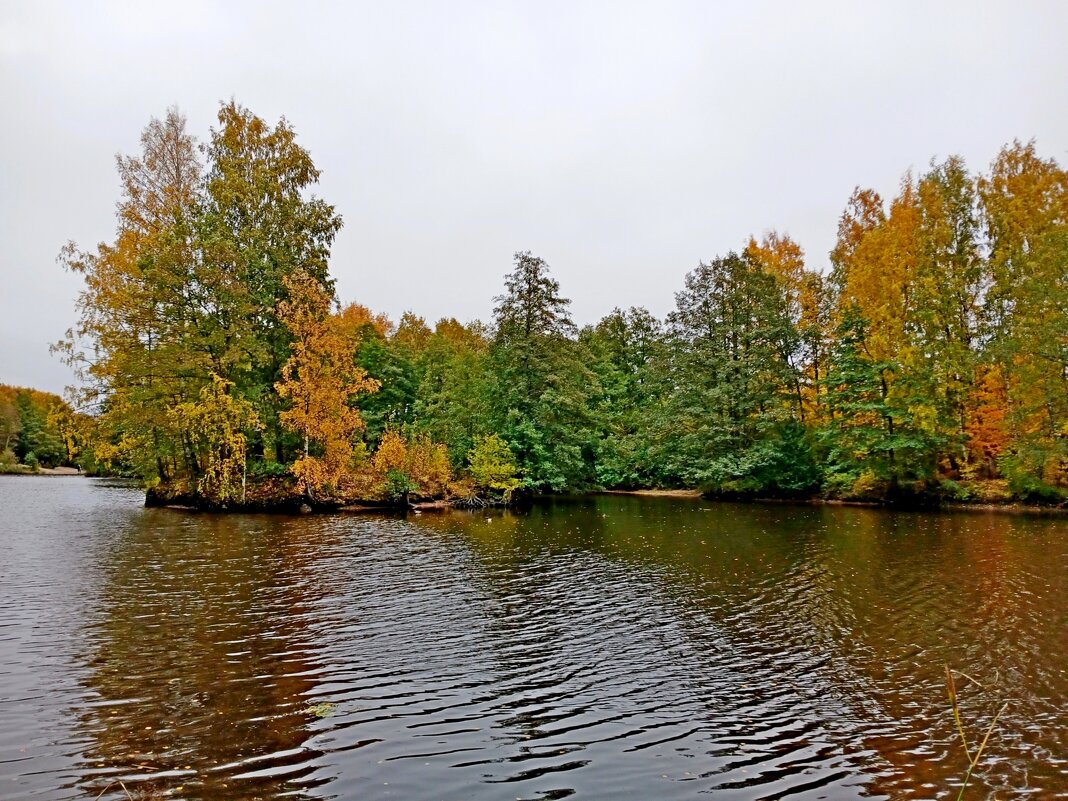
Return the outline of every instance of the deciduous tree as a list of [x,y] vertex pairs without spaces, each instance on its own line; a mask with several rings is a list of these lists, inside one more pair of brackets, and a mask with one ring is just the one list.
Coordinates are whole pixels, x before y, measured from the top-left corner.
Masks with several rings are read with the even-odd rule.
[[282,369],[282,378],[275,386],[279,398],[289,404],[280,414],[281,425],[302,437],[303,453],[293,464],[291,469],[310,498],[343,497],[353,482],[354,458],[363,422],[355,403],[360,396],[372,393],[378,389],[378,382],[370,378],[355,362],[356,332],[331,310],[332,297],[321,282],[301,270],[283,280],[289,298],[279,305],[278,315],[292,336],[291,355]]
[[205,198],[198,228],[204,262],[219,274],[235,279],[215,288],[227,312],[218,316],[219,333],[228,345],[240,347],[242,361],[231,372],[238,390],[254,404],[270,436],[278,461],[285,461],[286,444],[282,435],[278,397],[270,390],[278,380],[289,355],[290,334],[277,312],[287,295],[286,279],[300,270],[333,295],[333,282],[327,269],[330,247],[343,222],[330,204],[309,194],[321,175],[307,150],[298,145],[294,128],[283,118],[273,127],[234,101],[221,105],[218,115],[219,128],[213,130],[206,150],[209,162]]

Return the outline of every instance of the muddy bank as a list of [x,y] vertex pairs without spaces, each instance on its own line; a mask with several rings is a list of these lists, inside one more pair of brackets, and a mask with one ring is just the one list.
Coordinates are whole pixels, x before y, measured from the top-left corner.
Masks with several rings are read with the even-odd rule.
[[272,513],[295,514],[326,513],[392,513],[444,511],[448,509],[483,508],[502,505],[501,503],[479,497],[467,498],[429,498],[410,495],[393,499],[320,499],[308,496],[291,476],[256,479],[247,483],[239,497],[220,501],[213,501],[196,492],[188,482],[177,482],[157,485],[146,490],[145,506],[151,508],[171,508],[192,511],[239,513]]

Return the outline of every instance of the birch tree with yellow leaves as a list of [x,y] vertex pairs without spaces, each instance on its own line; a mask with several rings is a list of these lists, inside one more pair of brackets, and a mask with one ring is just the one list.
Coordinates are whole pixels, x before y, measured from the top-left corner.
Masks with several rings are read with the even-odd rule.
[[319,280],[302,272],[283,279],[290,298],[279,305],[279,317],[292,336],[291,355],[283,367],[281,380],[275,386],[278,396],[289,405],[280,415],[282,426],[300,435],[303,445],[302,455],[292,464],[291,470],[310,499],[342,498],[352,490],[362,449],[359,435],[364,426],[360,413],[354,404],[358,397],[378,391],[378,384],[355,364],[354,355],[358,343],[355,329],[339,314],[331,310],[332,298]]

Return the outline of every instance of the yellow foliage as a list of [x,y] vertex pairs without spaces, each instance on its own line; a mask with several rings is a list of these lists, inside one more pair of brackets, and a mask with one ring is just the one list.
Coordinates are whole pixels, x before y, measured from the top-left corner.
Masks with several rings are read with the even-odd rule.
[[507,503],[512,493],[521,485],[518,467],[514,455],[506,442],[496,434],[478,438],[468,455],[472,477],[478,486],[500,493]]
[[850,496],[854,498],[865,498],[877,495],[880,488],[880,482],[872,470],[865,470],[857,477],[852,486],[850,492]]
[[404,471],[408,461],[408,452],[407,443],[403,437],[394,430],[388,430],[383,436],[374,457],[373,464],[377,473],[384,475],[392,471]]
[[423,497],[440,497],[447,494],[452,475],[446,447],[442,444],[432,442],[428,436],[419,433],[408,441],[395,430],[388,430],[383,436],[372,462],[379,493],[384,496],[399,495],[411,493]]
[[388,338],[393,332],[395,327],[386,314],[376,314],[363,305],[352,303],[346,306],[338,313],[339,325],[344,332],[345,336],[351,337],[356,344],[365,336],[365,331],[369,328],[382,338]]
[[800,246],[787,235],[781,235],[774,230],[764,234],[760,244],[751,236],[745,250],[745,254],[758,264],[767,272],[775,276],[786,289],[792,306],[797,303],[805,273],[804,255]]
[[874,227],[860,233],[844,266],[844,282],[840,299],[840,309],[856,304],[868,325],[865,346],[868,355],[875,361],[898,360],[906,343],[906,325],[912,286],[916,270],[920,211],[915,182],[909,174],[903,180],[901,194],[892,202],[889,216]]
[[417,435],[409,446],[409,468],[410,474],[421,495],[435,497],[445,494],[448,484],[453,477],[446,447],[440,443],[434,443],[426,435]]
[[1042,471],[1042,479],[1048,484],[1055,486],[1068,486],[1068,462],[1061,456],[1055,455],[1047,458],[1043,464]]
[[379,384],[353,363],[358,333],[340,317],[330,312],[331,297],[321,283],[304,273],[300,272],[285,281],[291,298],[279,305],[279,316],[295,338],[291,356],[281,371],[283,379],[276,386],[279,396],[290,402],[290,408],[279,415],[284,427],[304,436],[304,454],[290,468],[310,498],[323,494],[342,498],[354,477],[354,448],[357,436],[364,428],[358,409],[351,405],[356,396],[376,391]]
[[796,326],[803,343],[798,365],[804,378],[797,388],[803,418],[810,418],[819,416],[819,382],[825,375],[827,353],[824,334],[824,283],[820,274],[805,269],[804,253],[800,245],[787,235],[770,230],[759,243],[751,236],[744,253],[766,272],[774,276],[785,290],[791,322]]
[[245,430],[256,430],[261,426],[249,402],[230,394],[232,383],[213,373],[211,383],[203,388],[198,402],[186,402],[175,407],[170,413],[187,433],[201,468],[196,490],[207,500],[218,503],[243,499],[246,446]]

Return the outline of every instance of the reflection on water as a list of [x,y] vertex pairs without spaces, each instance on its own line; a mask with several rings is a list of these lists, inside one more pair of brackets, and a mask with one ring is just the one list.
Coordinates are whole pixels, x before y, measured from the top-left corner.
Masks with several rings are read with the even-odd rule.
[[[306,637],[305,628],[319,593],[304,552],[292,546],[287,528],[264,519],[204,517],[190,518],[164,512],[147,514],[113,543],[107,554],[99,602],[106,611],[87,639],[87,699],[80,717],[94,744],[83,755],[90,766],[84,785],[96,795],[118,777],[126,783],[173,778],[199,796],[226,797],[232,775],[297,778],[313,770],[307,760],[316,755],[303,748],[313,716],[304,701],[314,690],[317,663],[313,641]],[[263,771],[257,760],[271,757]]]
[[142,509],[137,490],[86,479],[0,479],[0,798],[82,798],[168,795],[192,798],[695,798],[953,798],[966,761],[946,706],[943,667],[947,662],[985,685],[962,687],[962,714],[977,737],[1002,699],[1010,701],[969,798],[1047,798],[1068,794],[1068,520],[976,514],[920,515],[834,507],[750,506],[618,496],[550,503],[522,515],[453,513],[410,518],[217,516]]

